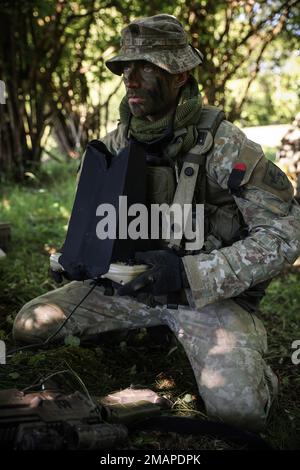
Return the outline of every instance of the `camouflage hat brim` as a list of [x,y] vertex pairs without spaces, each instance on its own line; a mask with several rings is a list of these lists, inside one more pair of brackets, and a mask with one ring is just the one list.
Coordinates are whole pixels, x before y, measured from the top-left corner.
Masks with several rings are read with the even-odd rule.
[[122,75],[124,62],[141,60],[150,62],[171,74],[175,74],[190,70],[191,70],[203,62],[203,57],[200,51],[194,48],[190,45],[186,45],[185,47],[179,49],[171,48],[164,50],[164,49],[149,51],[142,50],[138,47],[126,48],[126,52],[121,50],[121,53],[113,58],[107,61],[106,64],[110,71],[117,75]]

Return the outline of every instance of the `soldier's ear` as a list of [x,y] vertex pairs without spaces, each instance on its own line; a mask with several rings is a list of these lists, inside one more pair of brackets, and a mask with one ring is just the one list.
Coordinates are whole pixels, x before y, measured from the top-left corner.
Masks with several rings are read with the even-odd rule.
[[181,88],[187,81],[189,77],[189,72],[185,71],[177,74],[176,75],[174,79],[174,84],[175,88]]

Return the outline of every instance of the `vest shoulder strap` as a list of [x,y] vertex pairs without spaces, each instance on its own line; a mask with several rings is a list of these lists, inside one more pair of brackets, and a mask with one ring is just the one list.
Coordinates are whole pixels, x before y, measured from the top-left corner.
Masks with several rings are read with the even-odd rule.
[[184,162],[191,163],[197,163],[202,166],[206,165],[205,164],[205,158],[203,158],[203,155],[207,154],[213,145],[214,139],[215,134],[220,124],[225,118],[225,113],[219,108],[212,106],[204,106],[200,115],[200,119],[197,125],[198,139],[196,145],[187,153],[183,159]]
[[224,111],[220,108],[213,106],[203,106],[202,111],[200,115],[200,119],[198,125],[197,123],[197,128],[204,131],[206,130],[210,131],[213,136],[214,136],[221,122],[225,119],[225,115]]
[[[183,157],[183,164],[172,204],[178,204],[182,207],[186,204],[192,204],[193,200],[197,181],[201,178],[205,181],[205,170],[206,156],[208,152],[213,146],[215,134],[220,124],[225,117],[224,112],[219,108],[212,106],[206,106],[202,108],[198,125],[197,123],[198,137],[197,144]],[[182,238],[172,232],[168,241],[170,248],[179,249],[181,244]],[[194,244],[196,250],[200,250],[203,245],[203,226],[196,229],[199,234],[197,244]],[[205,192],[205,183],[203,182],[201,190]]]

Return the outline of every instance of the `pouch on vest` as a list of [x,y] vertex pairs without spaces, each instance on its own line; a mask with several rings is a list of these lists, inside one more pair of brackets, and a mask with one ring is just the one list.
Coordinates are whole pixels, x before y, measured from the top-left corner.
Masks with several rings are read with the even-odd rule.
[[[94,140],[88,144],[77,189],[66,238],[59,261],[71,279],[81,280],[99,277],[108,272],[110,263],[119,261],[125,262],[133,258],[136,250],[146,249],[147,240],[131,240],[128,236],[124,239],[118,239],[119,209],[119,196],[127,196],[127,207],[135,203],[145,204],[146,188],[146,168],[145,157],[143,149],[138,143],[130,141],[128,146],[121,150],[117,156],[113,156],[101,141]],[[110,236],[105,239],[100,239],[97,234],[97,225],[100,219],[96,214],[100,204],[110,204],[115,209],[115,238]]]
[[174,172],[173,168],[165,166],[147,166],[147,203],[149,207],[152,204],[166,204],[171,205],[172,203],[176,187]]

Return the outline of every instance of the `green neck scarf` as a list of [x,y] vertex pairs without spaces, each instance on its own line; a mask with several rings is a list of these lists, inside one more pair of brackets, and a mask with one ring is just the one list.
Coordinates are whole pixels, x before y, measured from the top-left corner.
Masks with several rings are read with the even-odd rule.
[[[185,129],[186,132],[182,132],[182,134],[176,137],[176,133],[173,140],[164,151],[165,156],[174,157],[179,153],[186,153],[196,144],[197,138],[197,134],[196,125],[199,121],[202,105],[202,101],[197,82],[191,75],[189,79],[183,88],[180,97],[178,105],[175,112],[174,125],[173,129],[175,133],[180,129]],[[132,116],[130,124],[130,134],[140,142],[148,143],[163,137],[174,113],[171,112],[154,122],[137,118]],[[121,102],[120,107],[120,119],[122,124],[128,125],[131,113],[126,95]]]

